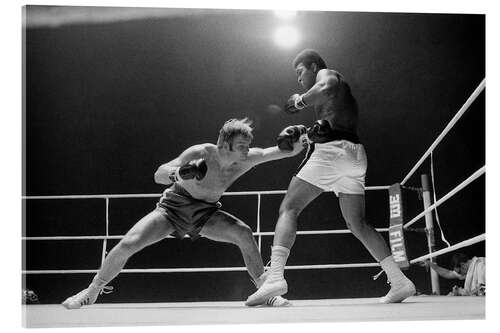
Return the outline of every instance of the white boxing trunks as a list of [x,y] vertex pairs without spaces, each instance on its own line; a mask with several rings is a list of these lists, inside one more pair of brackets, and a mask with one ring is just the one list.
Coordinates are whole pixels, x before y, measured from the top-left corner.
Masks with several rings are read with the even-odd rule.
[[355,194],[364,194],[365,184],[365,178],[367,167],[367,158],[365,150],[362,144],[355,144],[349,141],[343,140],[338,140],[325,143],[315,143],[315,149],[306,163],[295,176],[326,191],[334,191],[338,197],[338,193]]

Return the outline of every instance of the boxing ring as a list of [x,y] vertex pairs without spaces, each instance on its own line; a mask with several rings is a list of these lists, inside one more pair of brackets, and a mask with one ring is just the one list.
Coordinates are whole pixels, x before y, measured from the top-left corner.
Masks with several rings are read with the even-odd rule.
[[[175,325],[265,323],[354,321],[458,319],[485,319],[485,297],[412,296],[400,304],[378,304],[378,298],[303,300],[291,300],[294,306],[282,308],[259,307],[255,308],[244,307],[243,300],[236,302],[187,302],[165,303],[129,303],[107,304],[99,303],[76,310],[69,311],[59,304],[43,304],[23,305],[23,324],[27,327],[117,326],[132,325]],[[160,194],[104,194],[98,195],[22,196],[22,200],[75,200],[102,199],[105,206],[105,235],[22,237],[23,242],[93,240],[102,241],[101,263],[105,259],[108,240],[120,240],[125,235],[113,235],[109,234],[110,220],[109,213],[110,201],[128,198],[157,198]],[[462,181],[453,189],[439,199],[434,197],[433,203],[428,202],[423,211],[399,226],[406,230],[425,217],[427,225],[429,217],[434,210],[486,173],[484,165]],[[428,149],[398,185],[404,186],[433,151],[474,101],[485,89],[485,80],[483,80]],[[120,274],[135,273],[143,274],[156,273],[186,273],[246,271],[246,267],[204,267],[194,268],[175,268],[124,269]],[[263,237],[272,237],[275,233],[261,231],[261,204],[263,196],[284,195],[286,191],[260,191],[226,192],[223,196],[253,196],[257,198],[257,211],[255,236],[260,251]],[[486,240],[483,233],[434,252],[430,239],[428,254],[408,260],[409,264],[416,264]],[[286,265],[286,270],[336,269],[346,268],[380,267],[376,261],[367,263],[306,265]],[[90,274],[98,272],[97,268],[91,269],[40,270],[23,269],[22,276],[38,274]],[[352,233],[347,228],[333,230],[310,230],[298,231],[296,235],[312,235],[345,234]],[[389,191],[391,185],[366,187],[366,191]],[[375,228],[380,232],[391,232],[391,228]]]

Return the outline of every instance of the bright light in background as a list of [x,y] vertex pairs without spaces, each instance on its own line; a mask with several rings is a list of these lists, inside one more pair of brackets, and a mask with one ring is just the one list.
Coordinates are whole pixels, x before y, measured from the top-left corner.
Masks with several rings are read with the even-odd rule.
[[297,14],[297,12],[295,11],[286,11],[280,10],[282,11],[274,11],[275,16],[281,19],[285,20],[289,20],[294,18]]
[[294,46],[298,43],[300,38],[299,33],[297,29],[291,26],[284,26],[277,28],[274,35],[274,39],[277,45],[284,48],[290,48]]

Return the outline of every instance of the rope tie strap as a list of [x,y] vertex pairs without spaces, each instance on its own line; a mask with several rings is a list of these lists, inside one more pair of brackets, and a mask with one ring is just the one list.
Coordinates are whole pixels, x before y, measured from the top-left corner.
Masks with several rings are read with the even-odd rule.
[[423,200],[423,188],[421,187],[415,187],[411,186],[401,185],[401,188],[412,191],[417,192],[419,202]]
[[109,286],[106,286],[102,287],[102,288],[99,293],[100,295],[105,294],[111,294],[113,292],[114,288],[115,287]]
[[373,281],[374,280],[377,280],[380,276],[383,272],[384,274],[384,270],[383,269],[379,271],[376,275],[372,276]]

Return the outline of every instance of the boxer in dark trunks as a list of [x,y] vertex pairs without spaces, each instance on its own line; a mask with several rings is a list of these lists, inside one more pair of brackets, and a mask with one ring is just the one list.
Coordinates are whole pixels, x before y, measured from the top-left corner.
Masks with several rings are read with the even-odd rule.
[[[250,227],[234,216],[222,210],[218,201],[227,188],[239,177],[256,165],[270,161],[293,156],[297,154],[303,149],[296,132],[282,133],[281,138],[287,138],[289,149],[283,150],[277,147],[261,148],[249,148],[253,138],[251,122],[246,118],[241,120],[231,119],[224,124],[220,131],[217,144],[206,143],[190,147],[174,160],[160,166],[154,176],[155,182],[168,186],[157,204],[156,208],[136,223],[110,252],[105,259],[102,266],[87,288],[64,301],[63,305],[70,310],[95,303],[98,296],[112,279],[117,276],[131,256],[142,249],[170,235],[181,238],[188,234],[192,240],[202,236],[215,241],[232,243],[239,247],[249,274],[258,288],[265,280],[267,275],[264,271],[262,259]],[[286,306],[291,303],[281,297],[273,297],[268,300],[267,305],[274,306]]]
[[327,68],[326,63],[315,50],[306,49],[299,53],[293,61],[293,66],[296,72],[298,83],[305,89],[305,94],[293,94],[288,100],[284,111],[295,113],[309,106],[313,109],[318,120],[308,131],[307,135],[314,148],[307,161],[292,179],[284,199],[281,204],[273,242],[270,273],[269,277],[259,289],[247,299],[246,304],[250,306],[263,304],[269,297],[286,294],[288,287],[284,275],[284,267],[295,240],[298,217],[303,209],[324,191],[332,191],[338,196],[340,208],[347,225],[355,237],[359,239],[372,256],[378,261],[387,275],[392,289],[379,301],[383,303],[391,303],[400,302],[415,293],[415,286],[402,272],[393,259],[390,251],[382,236],[365,220],[365,200],[364,191],[367,162],[366,152],[357,135],[358,109],[356,101],[346,80],[339,72]]

